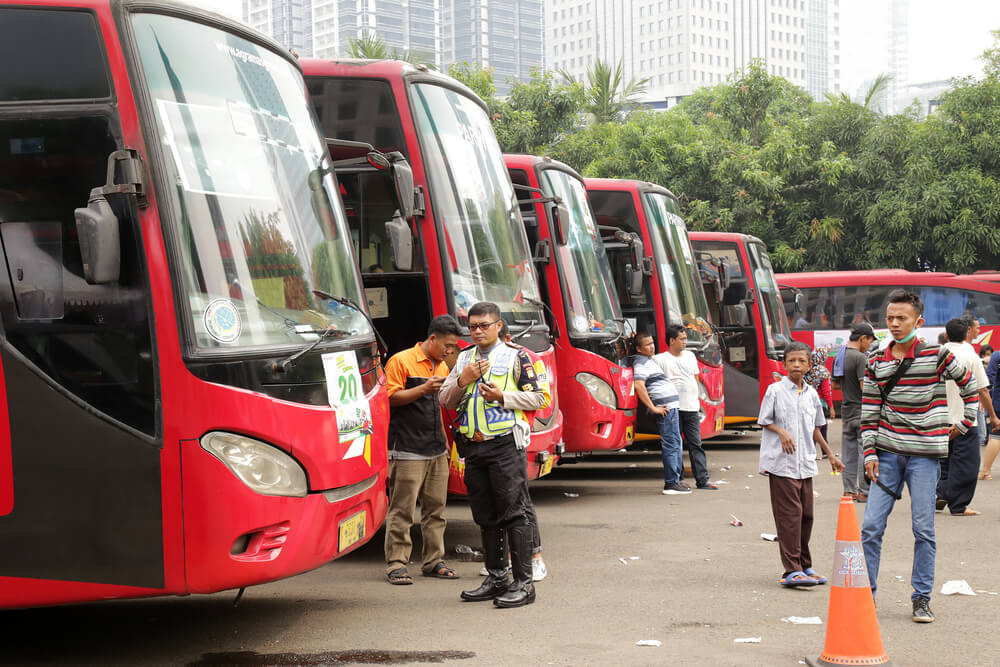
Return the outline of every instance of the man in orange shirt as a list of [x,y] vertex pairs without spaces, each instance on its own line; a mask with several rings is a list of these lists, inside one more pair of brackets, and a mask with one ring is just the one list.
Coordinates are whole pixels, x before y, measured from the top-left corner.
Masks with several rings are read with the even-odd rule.
[[421,505],[422,571],[424,576],[453,579],[459,576],[444,563],[445,508],[449,471],[446,438],[437,394],[449,371],[444,358],[458,348],[459,323],[450,314],[434,317],[430,323],[427,338],[413,347],[393,355],[386,364],[387,387],[390,405],[390,420],[388,436],[389,464],[389,505],[386,520],[385,552],[387,581],[395,585],[413,584],[406,568],[412,549],[410,533],[418,497]]

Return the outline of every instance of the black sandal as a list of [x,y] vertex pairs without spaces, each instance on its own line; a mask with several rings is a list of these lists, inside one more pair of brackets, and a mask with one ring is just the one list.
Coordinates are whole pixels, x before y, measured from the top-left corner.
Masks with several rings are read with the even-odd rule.
[[413,580],[405,568],[401,567],[389,572],[386,576],[389,583],[395,585],[409,585],[413,584]]
[[452,569],[447,567],[444,561],[440,561],[429,571],[423,572],[423,576],[428,577],[432,577],[446,579],[457,579],[461,577]]

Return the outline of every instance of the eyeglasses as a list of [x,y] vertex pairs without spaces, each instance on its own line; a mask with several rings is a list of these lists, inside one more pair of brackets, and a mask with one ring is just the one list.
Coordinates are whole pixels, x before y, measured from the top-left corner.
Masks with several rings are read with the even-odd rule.
[[499,322],[500,320],[495,321],[486,323],[470,323],[469,326],[470,332],[477,330],[477,329],[485,331],[487,329],[491,326]]

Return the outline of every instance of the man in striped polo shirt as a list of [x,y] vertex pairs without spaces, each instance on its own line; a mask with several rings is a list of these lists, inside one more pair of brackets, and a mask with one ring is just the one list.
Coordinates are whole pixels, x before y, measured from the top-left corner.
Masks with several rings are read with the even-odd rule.
[[884,530],[895,501],[901,498],[904,483],[908,488],[911,500],[912,529],[915,541],[911,580],[913,621],[927,624],[935,619],[928,605],[933,585],[936,547],[934,526],[936,490],[940,469],[940,460],[947,457],[949,436],[952,427],[948,415],[945,380],[954,379],[964,404],[963,420],[954,427],[963,434],[975,425],[977,417],[977,385],[971,373],[959,363],[951,352],[936,345],[916,341],[916,331],[923,323],[923,305],[919,295],[899,288],[889,294],[886,312],[886,323],[892,338],[885,348],[870,355],[863,385],[861,424],[866,474],[872,481],[862,529],[862,542],[872,591],[875,595]]

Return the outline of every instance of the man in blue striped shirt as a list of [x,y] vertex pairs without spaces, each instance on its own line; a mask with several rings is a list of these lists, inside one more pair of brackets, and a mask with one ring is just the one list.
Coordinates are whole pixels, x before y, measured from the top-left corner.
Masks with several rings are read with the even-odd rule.
[[661,439],[661,456],[664,469],[664,482],[663,495],[686,495],[692,492],[689,486],[681,481],[683,473],[683,453],[678,414],[679,402],[679,395],[676,388],[653,357],[655,350],[655,342],[652,335],[644,332],[635,333],[633,341],[636,354],[632,358],[633,375],[637,397],[651,415],[655,417],[659,427]]
[[975,380],[949,350],[916,341],[916,331],[923,323],[923,303],[917,294],[899,288],[889,294],[885,320],[892,338],[885,349],[870,354],[863,387],[861,424],[866,474],[872,482],[862,530],[862,541],[871,587],[875,594],[883,537],[888,517],[905,484],[910,491],[912,526],[915,542],[911,581],[913,622],[931,623],[935,618],[928,605],[933,586],[936,546],[934,526],[936,490],[940,469],[939,461],[947,456],[950,429],[945,384],[946,379],[954,379],[965,406],[962,420],[954,429],[963,434],[975,424],[977,417],[977,389]]

